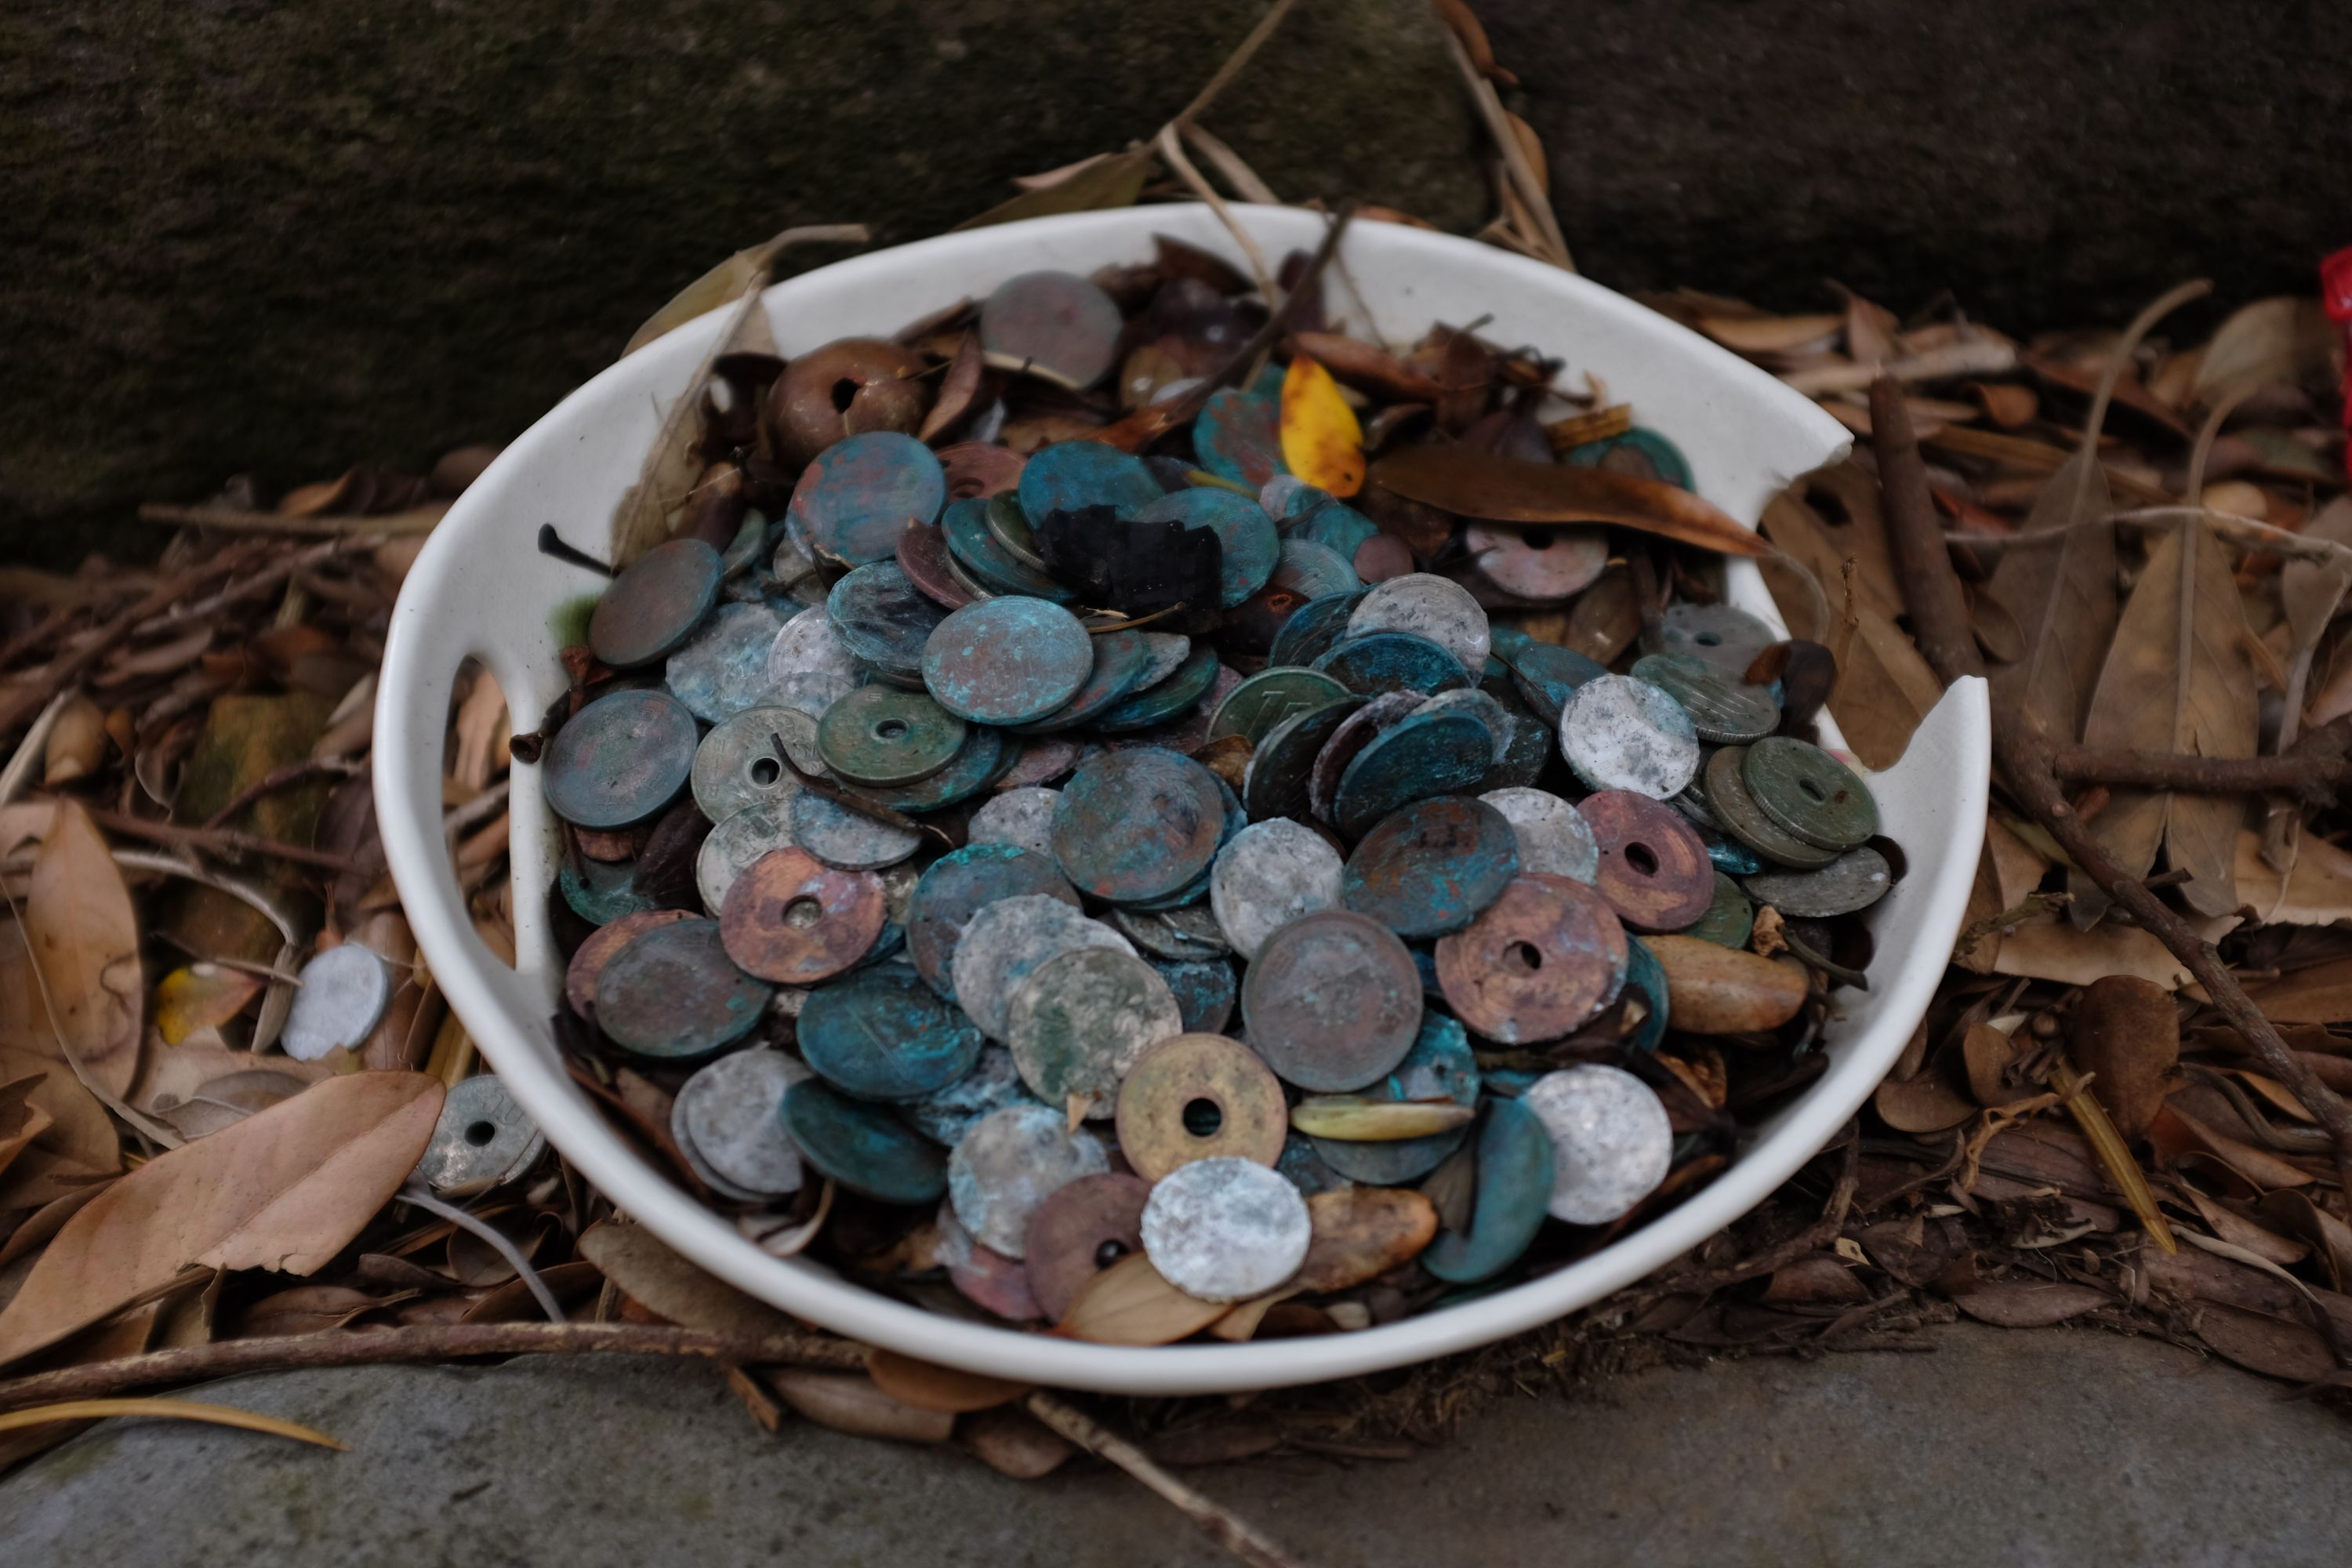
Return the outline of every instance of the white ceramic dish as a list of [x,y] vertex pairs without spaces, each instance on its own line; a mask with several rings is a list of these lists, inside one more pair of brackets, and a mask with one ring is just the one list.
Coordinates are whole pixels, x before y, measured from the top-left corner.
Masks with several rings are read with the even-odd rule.
[[[814,1263],[768,1258],[635,1152],[562,1069],[550,1029],[563,972],[542,912],[559,842],[531,766],[516,765],[510,806],[518,966],[503,964],[473,932],[440,834],[442,740],[454,676],[469,656],[484,662],[527,730],[564,689],[551,612],[603,582],[535,549],[541,523],[600,550],[616,501],[720,325],[716,313],[672,332],[584,384],[508,448],[452,509],[413,568],[393,617],[377,711],[375,784],[382,837],[416,940],[444,994],[509,1089],[565,1156],[614,1202],[702,1268],[792,1314],[872,1342],[944,1363],[1058,1386],[1141,1394],[1203,1394],[1318,1381],[1392,1368],[1481,1344],[1568,1313],[1657,1268],[1749,1209],[1822,1147],[1883,1077],[1923,1013],[1959,926],[1982,835],[1990,719],[1981,680],[1958,685],[1926,720],[1900,763],[1875,782],[1886,832],[1904,847],[1909,873],[1874,912],[1876,948],[1868,993],[1844,992],[1826,1074],[1770,1121],[1727,1173],[1680,1208],[1573,1266],[1465,1304],[1360,1332],[1256,1344],[1101,1347],[950,1319],[880,1297]],[[1750,523],[1780,486],[1843,451],[1846,431],[1760,371],[1643,308],[1580,278],[1458,238],[1373,221],[1350,229],[1328,295],[1355,331],[1410,342],[1435,321],[1485,321],[1485,336],[1566,357],[1570,379],[1588,370],[1687,454],[1700,492]],[[779,344],[790,355],[846,333],[882,333],[1022,271],[1051,267],[1078,271],[1149,258],[1156,232],[1242,260],[1238,248],[1205,208],[1160,206],[1058,217],[956,234],[853,259],[777,284],[764,297]],[[1240,216],[1270,255],[1316,245],[1323,220],[1297,209],[1243,207]],[[1733,602],[1779,625],[1771,600],[1752,565],[1736,563],[1729,580]]]

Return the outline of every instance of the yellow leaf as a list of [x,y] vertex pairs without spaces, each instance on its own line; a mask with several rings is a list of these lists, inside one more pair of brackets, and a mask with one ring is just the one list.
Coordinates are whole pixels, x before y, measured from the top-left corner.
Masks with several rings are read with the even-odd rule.
[[1360,425],[1328,371],[1316,361],[1301,354],[1291,362],[1281,395],[1280,434],[1284,460],[1294,476],[1339,498],[1352,496],[1360,489],[1366,474]]
[[259,978],[248,973],[211,963],[201,963],[174,970],[158,984],[155,999],[157,1028],[165,1045],[177,1046],[198,1030],[216,1027],[237,1016],[263,986]]
[[173,1398],[120,1397],[74,1400],[0,1415],[0,1433],[63,1422],[110,1417],[158,1417],[194,1421],[250,1430],[347,1452],[348,1445],[317,1429],[278,1418],[222,1405]]

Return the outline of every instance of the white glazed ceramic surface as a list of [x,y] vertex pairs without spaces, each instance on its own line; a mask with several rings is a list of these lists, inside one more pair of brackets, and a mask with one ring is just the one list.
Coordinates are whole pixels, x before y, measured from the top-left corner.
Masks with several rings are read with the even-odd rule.
[[[543,911],[560,843],[532,766],[516,763],[510,808],[518,968],[508,968],[474,934],[440,837],[442,741],[454,675],[469,656],[491,670],[526,731],[564,689],[552,613],[604,582],[535,549],[542,523],[594,552],[604,552],[614,505],[721,324],[717,312],[674,331],[584,384],[506,450],[448,512],[409,574],[388,638],[376,724],[375,778],[381,831],[406,913],[437,984],[507,1087],[564,1155],[615,1203],[700,1267],[788,1312],[863,1340],[950,1365],[1053,1385],[1139,1394],[1199,1394],[1312,1382],[1396,1367],[1487,1342],[1571,1311],[1655,1269],[1751,1208],[1834,1134],[1892,1064],[1927,1005],[1961,920],[1982,835],[1990,723],[1981,680],[1956,686],[1924,722],[1901,763],[1874,781],[1887,834],[1904,847],[1909,873],[1873,913],[1877,949],[1867,993],[1843,992],[1825,1076],[1774,1118],[1727,1171],[1681,1207],[1570,1267],[1467,1303],[1365,1331],[1258,1344],[1101,1347],[943,1317],[878,1296],[812,1262],[770,1258],[638,1154],[563,1070],[550,1032],[563,973]],[[1349,329],[1407,343],[1441,320],[1566,359],[1570,385],[1588,370],[1688,456],[1699,492],[1750,523],[1780,485],[1844,451],[1846,431],[1759,370],[1623,298],[1574,275],[1452,237],[1371,221],[1353,225],[1324,292]],[[1046,267],[1079,271],[1149,258],[1156,232],[1242,260],[1238,248],[1205,208],[1160,206],[1052,218],[952,235],[843,262],[772,287],[764,298],[782,351],[797,354],[845,333],[883,333],[1018,273]],[[1269,255],[1315,246],[1323,220],[1295,209],[1236,209]],[[1759,574],[1739,561],[1729,576],[1733,602],[1779,626]]]

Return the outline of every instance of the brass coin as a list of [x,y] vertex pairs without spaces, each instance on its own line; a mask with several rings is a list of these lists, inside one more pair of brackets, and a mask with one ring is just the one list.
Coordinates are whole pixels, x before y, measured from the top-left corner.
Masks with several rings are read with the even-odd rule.
[[1210,1157],[1236,1157],[1269,1167],[1279,1158],[1287,1134],[1287,1110],[1281,1085],[1264,1060],[1240,1042],[1214,1034],[1188,1034],[1172,1037],[1148,1049],[1129,1068],[1119,1093],[1115,1120],[1119,1146],[1129,1165],[1144,1179],[1155,1182],[1182,1165]]
[[1769,736],[1748,747],[1742,763],[1742,780],[1759,810],[1786,832],[1819,848],[1841,852],[1862,844],[1879,830],[1879,814],[1873,795],[1859,775],[1819,746],[1788,736]]
[[1745,748],[1725,746],[1709,760],[1705,773],[1707,807],[1727,834],[1769,860],[1801,869],[1813,869],[1828,865],[1836,858],[1836,851],[1818,847],[1781,828],[1752,798],[1744,779]]

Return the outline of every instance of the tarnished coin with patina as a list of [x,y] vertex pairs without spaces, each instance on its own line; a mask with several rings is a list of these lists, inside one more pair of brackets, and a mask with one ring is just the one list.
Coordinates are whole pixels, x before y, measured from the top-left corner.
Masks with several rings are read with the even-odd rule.
[[824,554],[855,566],[892,558],[898,536],[908,522],[935,522],[946,500],[946,479],[936,456],[915,437],[893,431],[870,431],[847,437],[824,450],[803,470],[789,503],[789,514]]
[[1217,1033],[1226,1029],[1238,1002],[1238,982],[1232,963],[1225,959],[1174,960],[1154,957],[1148,960],[1167,984],[1178,1006],[1182,1030],[1192,1033]]
[[1333,595],[1302,603],[1280,624],[1269,650],[1269,665],[1306,668],[1346,635],[1347,622],[1367,591],[1360,589]]
[[885,1106],[853,1100],[814,1077],[793,1085],[783,1100],[783,1123],[809,1165],[853,1191],[890,1205],[915,1205],[936,1202],[947,1189],[947,1159],[940,1149],[903,1123]]
[[1441,939],[1436,947],[1436,971],[1441,991],[1459,1019],[1478,1034],[1505,1044],[1531,1044],[1567,1037],[1615,997],[1622,983],[1626,965],[1626,937],[1616,916],[1591,887],[1563,877],[1523,873],[1471,926]]
[[1030,1220],[1024,1248],[1030,1286],[1039,1308],[1047,1319],[1058,1321],[1094,1277],[1111,1264],[1141,1249],[1140,1218],[1151,1184],[1132,1174],[1108,1173],[1082,1176],[1057,1188],[1039,1205]]
[[945,618],[946,611],[921,590],[894,561],[876,562],[851,571],[835,583],[827,598],[826,611],[842,643],[855,656],[898,680],[919,680],[922,654],[930,632]]
[[1201,486],[1171,492],[1139,510],[1131,520],[1137,523],[1175,522],[1188,529],[1206,529],[1217,537],[1221,544],[1220,596],[1223,607],[1238,606],[1267,584],[1278,562],[1281,542],[1272,520],[1251,497],[1213,486]]
[[800,787],[798,777],[777,752],[776,740],[782,738],[790,761],[811,773],[824,771],[823,760],[815,749],[816,721],[797,709],[761,705],[743,710],[714,727],[698,746],[690,773],[690,785],[696,804],[714,824],[752,805],[787,804]]
[[922,873],[913,890],[905,913],[908,954],[919,973],[941,995],[953,1000],[952,963],[965,926],[980,910],[1002,900],[1027,895],[1049,896],[1076,912],[1080,900],[1051,856],[1004,844],[970,845],[941,857]]
[[1296,714],[1276,723],[1257,743],[1247,764],[1241,793],[1249,817],[1255,822],[1305,815],[1309,805],[1309,784],[1318,756],[1349,715],[1364,705],[1364,699],[1349,695]]
[[1472,522],[1465,531],[1464,541],[1471,554],[1471,565],[1488,584],[1519,599],[1541,603],[1565,600],[1581,592],[1598,579],[1609,557],[1606,531],[1592,527],[1509,528]]
[[1574,805],[1554,794],[1527,786],[1489,791],[1478,797],[1500,812],[1511,824],[1519,845],[1521,870],[1566,876],[1591,884],[1598,874],[1600,850],[1589,825]]
[[1122,516],[1129,516],[1166,492],[1141,460],[1098,441],[1058,441],[1032,454],[1023,470],[1017,485],[1018,500],[1034,525],[1055,510],[1073,511],[1094,506],[1109,506]]
[[858,796],[902,813],[918,814],[943,808],[982,793],[998,778],[1008,756],[1021,742],[1007,740],[1005,731],[991,726],[974,725],[970,728],[963,745],[943,768],[910,784],[892,785],[856,784],[849,786]]
[[1150,1047],[1131,1065],[1119,1091],[1116,1123],[1120,1151],[1135,1172],[1154,1181],[1186,1163],[1210,1157],[1235,1157],[1271,1166],[1286,1138],[1287,1112],[1281,1086],[1262,1058],[1241,1043],[1212,1033],[1179,1034]]
[[825,762],[841,778],[855,784],[885,786],[909,784],[939,772],[952,761],[966,742],[969,725],[922,692],[871,685],[853,691],[831,706],[818,725],[818,747]]
[[1706,660],[1736,679],[1742,679],[1757,655],[1780,639],[1780,635],[1759,618],[1727,604],[1675,603],[1666,606],[1660,615],[1659,646],[1662,652],[1687,654]]
[[1891,885],[1890,868],[1877,849],[1864,846],[1842,854],[1828,866],[1811,871],[1768,870],[1748,876],[1743,883],[1748,894],[1790,916],[1822,919],[1854,912],[1878,902]]
[[877,870],[903,863],[922,847],[922,835],[866,815],[825,796],[804,791],[793,798],[787,816],[793,843],[835,868],[855,871]]
[[1243,1014],[1250,1043],[1282,1079],[1313,1092],[1344,1092],[1360,1089],[1391,1072],[1413,1045],[1423,1012],[1420,973],[1402,941],[1383,925],[1349,910],[1327,910],[1304,917],[1273,933],[1249,968],[1242,994]]
[[1037,598],[1007,597],[976,603],[950,614],[928,639],[921,669],[928,690],[947,710],[969,721],[995,725],[1024,723],[1042,717],[1066,703],[1086,681],[1092,669],[1093,649],[1086,629],[1069,611]]
[[679,1141],[737,1195],[755,1198],[788,1195],[800,1190],[804,1175],[800,1152],[783,1123],[782,1102],[792,1086],[810,1077],[808,1068],[782,1052],[762,1047],[725,1055],[698,1070],[678,1090],[674,1118],[687,1136]]
[[1217,854],[1211,876],[1209,902],[1216,925],[1232,949],[1245,959],[1255,959],[1265,940],[1276,931],[1305,915],[1340,905],[1344,866],[1340,856],[1319,833],[1297,821],[1278,817],[1244,826]]
[[600,661],[614,668],[629,668],[656,662],[682,646],[715,606],[725,569],[719,550],[698,539],[674,539],[655,546],[621,572],[591,611],[588,630],[589,648]]
[[1154,663],[1142,632],[1115,631],[1093,637],[1093,666],[1086,681],[1069,700],[1040,720],[1017,727],[1020,734],[1050,733],[1088,723],[1139,690]]
[[606,963],[635,936],[657,927],[696,917],[683,910],[655,910],[629,913],[593,931],[574,952],[565,969],[565,996],[576,1014],[593,1022],[595,982]]
[[889,1101],[919,1100],[962,1079],[978,1062],[983,1045],[982,1034],[953,1005],[940,998],[909,967],[884,963],[812,990],[797,1021],[797,1041],[803,1058],[820,1076],[856,1099]]
[[583,856],[566,856],[558,870],[558,889],[568,906],[583,919],[593,924],[605,924],[632,913],[647,911],[658,906],[636,887],[635,860],[604,862]]
[[1192,429],[1193,445],[1203,469],[1219,478],[1241,483],[1259,491],[1277,475],[1287,471],[1282,456],[1278,404],[1273,399],[1231,387],[1213,392],[1203,405]]
[[1858,774],[1822,748],[1795,738],[1775,735],[1750,744],[1742,762],[1742,778],[1748,795],[1761,811],[1786,832],[1819,848],[1842,852],[1860,845],[1878,831],[1879,816],[1874,797]]
[[1484,777],[1495,755],[1491,734],[1477,718],[1459,711],[1413,712],[1373,738],[1347,766],[1334,792],[1332,822],[1345,837],[1360,838],[1392,812],[1414,801],[1472,789]]
[[1142,747],[1100,754],[1080,764],[1064,787],[1056,809],[1052,846],[1065,873],[1080,891],[1114,902],[1133,903],[1172,894],[1207,869],[1223,836],[1227,812],[1215,775],[1196,762],[1159,748]]
[[614,691],[588,704],[563,724],[542,753],[541,780],[549,807],[566,821],[589,828],[617,828],[652,816],[678,795],[691,773],[699,735],[693,714],[665,689],[641,689]]
[[1494,760],[1477,785],[1480,793],[1514,784],[1527,784],[1541,774],[1552,753],[1553,741],[1549,728],[1541,724],[1519,709],[1515,697],[1509,705],[1487,690],[1475,689],[1447,690],[1427,700],[1417,711],[1433,712],[1461,711],[1475,717],[1486,728],[1493,746]]
[[736,812],[716,825],[698,850],[696,868],[697,889],[706,910],[716,917],[723,908],[727,896],[742,872],[767,854],[794,846],[790,816],[794,795],[776,803],[753,805]]
[[670,654],[663,668],[667,686],[699,720],[719,723],[759,703],[770,683],[769,658],[774,639],[785,623],[778,611],[761,603],[732,603],[720,605],[680,648]]
[[1349,617],[1348,636],[1350,640],[1379,633],[1406,633],[1432,641],[1454,657],[1473,681],[1484,668],[1491,647],[1487,612],[1462,584],[1433,574],[1414,573],[1384,581],[1372,587]]
[[1239,1159],[1215,1158],[1192,1162],[1156,1183],[1139,1222],[1146,1254],[1166,1280],[1185,1293],[1208,1301],[1239,1300],[1276,1289],[1299,1269],[1311,1238],[1311,1217],[1305,1200],[1288,1181],[1267,1165]]
[[894,560],[908,580],[926,597],[947,611],[961,607],[979,596],[958,580],[950,562],[950,555],[944,531],[936,526],[913,525],[903,531],[895,548]]
[[773,851],[748,868],[729,890],[720,914],[727,954],[747,973],[781,984],[808,986],[842,972],[867,954],[880,932],[886,918],[882,886],[871,872],[847,872],[826,866],[801,848]]
[[1038,786],[1026,786],[994,795],[972,814],[967,826],[967,844],[1008,844],[1040,854],[1050,854],[1052,825],[1061,795],[1058,790]]
[[1664,801],[1682,790],[1696,773],[1700,757],[1697,738],[1689,718],[1671,696],[1649,682],[1606,674],[1581,685],[1561,713],[1560,747],[1572,770],[1589,789],[1627,789]]
[[1342,880],[1342,899],[1349,909],[1370,917],[1408,940],[1434,937],[1465,925],[1496,899],[1521,868],[1517,842],[1511,824],[1498,810],[1477,800],[1456,795],[1414,802],[1381,819],[1348,857]]
[[1282,592],[1308,602],[1328,595],[1359,593],[1364,586],[1347,558],[1328,545],[1308,539],[1293,536],[1283,539],[1278,562],[1268,590]]
[[[1476,1106],[1482,1078],[1462,1024],[1437,1012],[1427,1011],[1412,1050],[1393,1072],[1360,1092],[1368,1099],[1386,1102],[1447,1100],[1465,1108]],[[1404,1139],[1353,1140],[1318,1136],[1310,1142],[1326,1166],[1342,1177],[1380,1185],[1397,1185],[1418,1179],[1435,1168],[1470,1136],[1469,1126]]]
[[[770,647],[768,671],[772,692],[785,681],[805,681],[814,678],[833,678],[854,686],[865,678],[858,660],[842,641],[825,606],[818,605],[802,612],[785,623]],[[767,700],[803,707],[796,691],[792,698],[772,694]],[[822,716],[821,706],[813,716]]]
[[1147,955],[1173,962],[1223,959],[1233,951],[1209,904],[1196,903],[1160,911],[1141,911],[1128,908],[1115,908],[1107,912],[1106,921],[1127,936]]
[[1575,1225],[1601,1225],[1627,1214],[1663,1182],[1671,1165],[1673,1134],[1666,1111],[1654,1091],[1633,1075],[1614,1067],[1589,1063],[1544,1075],[1527,1089],[1521,1100],[1541,1121],[1554,1145],[1554,1181],[1548,1206],[1552,1216]]
[[1064,271],[1041,270],[1018,275],[999,285],[982,304],[978,325],[981,344],[991,366],[1039,376],[1073,390],[1084,390],[1101,379],[1114,363],[1123,324],[1118,307],[1100,287],[1085,278]]
[[963,1079],[930,1095],[896,1107],[908,1124],[936,1142],[951,1149],[983,1116],[1010,1105],[1039,1105],[1020,1079],[1008,1050],[998,1045],[985,1046],[977,1065]]
[[1339,682],[1346,689],[1367,696],[1395,690],[1409,690],[1424,695],[1467,687],[1472,679],[1455,655],[1430,639],[1406,632],[1377,631],[1361,635],[1351,634],[1318,657],[1311,668]]
[[1024,1256],[1029,1225],[1045,1201],[1068,1183],[1108,1172],[1108,1157],[1099,1141],[1084,1130],[1073,1131],[1060,1113],[1049,1108],[1014,1106],[997,1110],[977,1121],[952,1151],[949,1162],[949,1194],[958,1218],[976,1240],[1010,1258]]
[[1746,743],[1771,734],[1780,721],[1780,706],[1769,686],[1752,684],[1691,654],[1662,654],[1646,656],[1633,666],[1633,677],[1651,682],[1672,696],[1690,718],[1699,739],[1709,743]]
[[1330,732],[1329,737],[1316,754],[1307,776],[1307,805],[1316,819],[1332,821],[1339,783],[1350,763],[1374,738],[1406,717],[1420,710],[1430,700],[1414,691],[1395,691],[1378,695],[1356,707]]
[[614,1044],[638,1055],[678,1061],[699,1059],[743,1037],[756,1026],[771,994],[770,987],[742,972],[723,947],[719,921],[688,919],[643,931],[606,961],[597,978],[593,1005],[599,1027]]
[[1678,931],[1704,916],[1714,899],[1715,869],[1696,830],[1674,808],[1646,795],[1622,790],[1606,790],[1589,796],[1576,808],[1590,826],[1600,851],[1595,888],[1625,925],[1637,931]]
[[449,1088],[425,1152],[409,1176],[444,1196],[471,1196],[520,1178],[534,1167],[547,1147],[544,1134],[514,1100],[497,1075],[483,1071]]
[[1442,1230],[1417,1260],[1433,1277],[1455,1284],[1472,1284],[1494,1278],[1523,1256],[1542,1226],[1555,1183],[1555,1154],[1552,1135],[1536,1112],[1520,1100],[1490,1099],[1486,1103],[1476,1146],[1475,1194],[1467,1231]]
[[1818,847],[1781,827],[1750,795],[1744,775],[1745,748],[1724,746],[1706,763],[1706,786],[1708,807],[1727,834],[1768,860],[1800,869],[1816,869],[1831,864],[1838,857],[1838,850]]
[[1512,653],[1506,661],[1511,672],[1513,686],[1534,711],[1549,724],[1556,728],[1567,705],[1583,685],[1608,673],[1605,668],[1589,657],[1557,644],[1532,642]]
[[1688,490],[1695,488],[1689,464],[1676,446],[1656,432],[1637,426],[1618,435],[1578,445],[1564,454],[1563,460],[1572,467],[1591,467],[1640,478],[1651,479]]
[[1121,734],[1165,724],[1192,710],[1210,696],[1223,668],[1213,647],[1204,642],[1196,645],[1177,670],[1155,685],[1141,685],[1094,719],[1095,729],[1106,734]]
[[1001,495],[987,501],[958,501],[948,506],[939,524],[955,567],[992,595],[1007,595],[1035,597],[1059,604],[1071,603],[1076,595],[1031,561],[1038,559],[1033,551],[1018,554],[1003,542],[1013,531],[1005,525],[1010,521],[1025,531],[1026,522],[1013,496]]
[[1110,928],[1083,915],[1070,904],[1047,894],[1028,894],[998,900],[977,910],[966,923],[955,948],[950,969],[956,1001],[992,1039],[1006,1039],[1011,1000],[1028,975],[1053,957],[1081,947],[1107,947],[1132,954],[1131,943]]
[[1001,494],[989,500],[982,520],[990,535],[1006,552],[1031,569],[1045,573],[1047,564],[1029,518],[1020,506],[1017,495]]
[[[1736,950],[1745,948],[1753,928],[1754,907],[1737,881],[1720,870],[1714,870],[1714,893],[1707,911],[1698,921],[1685,928],[1683,934]],[[1791,873],[1800,877],[1811,873]]]
[[1035,967],[1014,993],[1007,1011],[1007,1042],[1024,1081],[1046,1104],[1068,1106],[1073,1113],[1098,1119],[1113,1115],[1118,1088],[1136,1058],[1149,1047],[1183,1032],[1182,1017],[1175,998],[1158,971],[1140,958],[1107,948],[1082,948],[1060,954]]
[[1238,735],[1255,746],[1276,726],[1296,716],[1325,706],[1349,694],[1347,688],[1328,674],[1302,668],[1271,667],[1244,679],[1220,704],[1210,724],[1209,738],[1213,741],[1229,735]]

